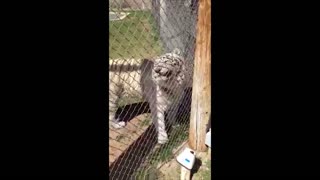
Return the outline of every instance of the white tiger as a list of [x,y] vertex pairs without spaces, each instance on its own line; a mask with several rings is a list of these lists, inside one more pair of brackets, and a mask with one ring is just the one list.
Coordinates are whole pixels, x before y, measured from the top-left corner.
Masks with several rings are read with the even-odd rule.
[[165,124],[165,118],[164,111],[168,112],[169,123],[173,125],[177,112],[179,103],[186,85],[186,70],[185,61],[181,55],[179,49],[174,49],[171,53],[167,53],[149,60],[150,59],[142,59],[139,61],[131,59],[129,60],[124,60],[118,59],[110,61],[109,72],[109,123],[116,128],[120,128],[125,126],[125,122],[115,118],[115,113],[118,107],[118,103],[120,96],[124,93],[128,93],[137,92],[143,96],[148,102],[150,107],[153,124],[155,125],[157,132],[158,144],[165,144],[168,140]]

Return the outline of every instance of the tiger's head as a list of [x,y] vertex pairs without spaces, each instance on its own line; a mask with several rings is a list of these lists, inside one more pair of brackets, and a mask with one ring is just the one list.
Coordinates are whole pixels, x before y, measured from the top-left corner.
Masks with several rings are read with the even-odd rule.
[[185,68],[186,70],[184,58],[181,55],[181,54],[180,50],[176,48],[171,53],[167,53],[158,57],[154,59],[154,65],[152,71],[152,77],[153,79],[158,85],[163,86],[169,88],[174,88],[176,84],[181,85],[184,83],[185,79]]

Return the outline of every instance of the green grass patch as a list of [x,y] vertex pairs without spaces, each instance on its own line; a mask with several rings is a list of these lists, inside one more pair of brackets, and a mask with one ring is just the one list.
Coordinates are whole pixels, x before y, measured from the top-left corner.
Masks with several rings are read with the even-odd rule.
[[184,126],[180,126],[178,127],[177,127],[171,131],[172,133],[170,138],[169,136],[169,141],[165,144],[161,146],[157,149],[149,156],[150,158],[150,163],[155,165],[161,162],[165,162],[170,160],[173,158],[174,158],[173,150],[177,147],[182,143],[188,139],[188,132]]
[[206,180],[210,180],[211,178],[211,160],[207,161],[206,161],[204,165],[206,167],[207,167],[205,170],[201,171],[199,175],[201,178],[201,179]]
[[141,121],[139,122],[139,126],[142,127],[147,126],[151,124],[151,117],[149,116],[147,117]]
[[160,174],[160,172],[154,167],[156,166],[148,166],[148,167],[143,169],[139,169],[134,175],[135,178],[133,179],[140,180],[150,180],[148,179],[153,180],[158,179],[158,178]]
[[192,179],[206,180],[210,180],[211,178],[211,160],[208,160],[206,161],[202,164],[200,168],[196,174],[194,174]]
[[161,45],[158,31],[157,31],[155,22],[152,16],[150,11],[126,11],[130,14],[122,20],[116,21],[109,21],[109,58],[113,59],[118,58],[135,58],[152,57],[161,54]]

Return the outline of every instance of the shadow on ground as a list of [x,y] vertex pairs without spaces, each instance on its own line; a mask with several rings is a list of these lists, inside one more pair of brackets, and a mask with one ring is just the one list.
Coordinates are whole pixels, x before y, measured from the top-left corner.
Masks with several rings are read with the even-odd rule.
[[[129,179],[134,178],[133,175],[143,163],[154,148],[157,144],[156,131],[153,125],[150,125],[143,134],[122,153],[117,160],[112,163],[109,168],[109,175],[110,179]],[[118,109],[116,116],[120,117],[121,120],[128,122],[135,117],[141,114],[151,112],[148,103],[144,102],[139,102],[141,103],[136,103],[124,106]],[[182,117],[177,121],[179,124],[188,122],[190,116],[191,104],[191,89],[187,89],[185,92],[184,97],[180,106],[179,105],[178,117]]]
[[115,118],[120,118],[121,122],[122,121],[128,122],[137,116],[141,114],[147,113],[151,113],[150,112],[149,104],[146,102],[137,102],[139,103],[128,104],[130,105],[123,106],[119,108],[118,109],[115,116],[117,117]]
[[196,158],[195,161],[195,163],[191,171],[191,180],[193,176],[193,175],[198,172],[202,164],[202,161],[200,159]]

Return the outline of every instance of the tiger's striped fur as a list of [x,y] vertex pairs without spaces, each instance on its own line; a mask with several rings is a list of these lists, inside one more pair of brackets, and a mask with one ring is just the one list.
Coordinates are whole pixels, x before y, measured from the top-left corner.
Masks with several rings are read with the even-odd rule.
[[133,93],[142,95],[143,98],[148,101],[150,107],[153,124],[155,125],[157,131],[158,143],[163,144],[167,142],[168,138],[165,125],[164,112],[168,112],[169,122],[173,125],[178,108],[179,103],[186,85],[186,70],[185,61],[177,48],[173,52],[162,55],[149,60],[150,59],[132,60],[134,59],[124,60],[118,59],[110,61],[109,72],[109,122],[113,127],[118,128],[125,126],[125,122],[115,119],[115,113],[118,107],[118,103],[120,96]]

